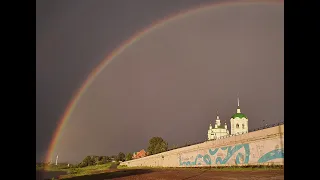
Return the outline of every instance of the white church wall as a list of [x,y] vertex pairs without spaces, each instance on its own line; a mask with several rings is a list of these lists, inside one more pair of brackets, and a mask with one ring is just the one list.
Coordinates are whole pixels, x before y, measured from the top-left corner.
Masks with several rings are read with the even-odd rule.
[[[248,119],[243,118],[241,119],[237,117],[238,118],[232,119],[231,120],[231,134],[235,134],[239,133],[240,134],[248,132]],[[236,127],[237,124],[239,124],[239,128]],[[242,128],[242,124],[244,124],[244,129]]]

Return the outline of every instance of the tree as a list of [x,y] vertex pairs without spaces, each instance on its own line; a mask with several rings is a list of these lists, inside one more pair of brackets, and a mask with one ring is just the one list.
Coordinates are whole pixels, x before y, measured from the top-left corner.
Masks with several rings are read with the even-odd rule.
[[104,158],[106,158],[106,162],[111,162],[111,160],[112,162],[111,157],[107,156]]
[[111,160],[116,160],[117,159],[117,155],[112,155],[111,158]]
[[132,158],[133,154],[131,153],[127,153],[126,157],[126,161],[132,160]]
[[125,154],[121,152],[120,151],[116,159],[118,161],[125,161]]
[[103,164],[107,163],[107,156],[100,156],[100,163]]
[[91,158],[93,162],[94,166],[95,165],[99,164],[99,160],[101,158],[98,156],[92,156]]
[[94,161],[91,156],[86,156],[88,157],[85,157],[81,163],[80,162],[79,167],[84,167],[92,165],[94,165]]
[[79,166],[80,168],[88,166],[88,164],[84,162],[82,162],[78,164],[78,168]]
[[168,150],[168,143],[165,141],[160,137],[154,137],[149,140],[149,142],[148,151],[150,155],[160,153]]

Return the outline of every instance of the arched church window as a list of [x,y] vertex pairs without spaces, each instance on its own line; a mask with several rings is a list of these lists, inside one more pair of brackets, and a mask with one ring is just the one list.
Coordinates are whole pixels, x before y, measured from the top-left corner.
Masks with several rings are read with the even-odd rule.
[[243,123],[242,126],[243,130],[245,127],[245,125]]
[[236,128],[239,128],[239,124],[236,124]]

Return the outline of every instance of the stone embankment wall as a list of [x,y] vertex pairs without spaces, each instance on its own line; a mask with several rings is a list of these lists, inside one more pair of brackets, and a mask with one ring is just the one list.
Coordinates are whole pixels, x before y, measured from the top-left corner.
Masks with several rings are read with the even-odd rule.
[[134,160],[123,162],[119,165],[126,165],[129,167],[141,166],[162,167],[193,167],[216,166],[254,165],[283,165],[284,161],[284,125],[274,127],[270,128],[239,135],[211,141],[209,141],[161,153]]

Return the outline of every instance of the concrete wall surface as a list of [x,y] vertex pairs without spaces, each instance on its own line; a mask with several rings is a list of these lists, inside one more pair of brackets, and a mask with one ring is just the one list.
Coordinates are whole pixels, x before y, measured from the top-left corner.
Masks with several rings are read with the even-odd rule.
[[163,167],[193,167],[216,166],[252,165],[284,165],[284,125],[274,127],[270,128],[239,135],[211,141],[207,141],[202,143],[177,149],[129,161],[123,162],[119,165],[126,165],[129,167],[140,166]]

